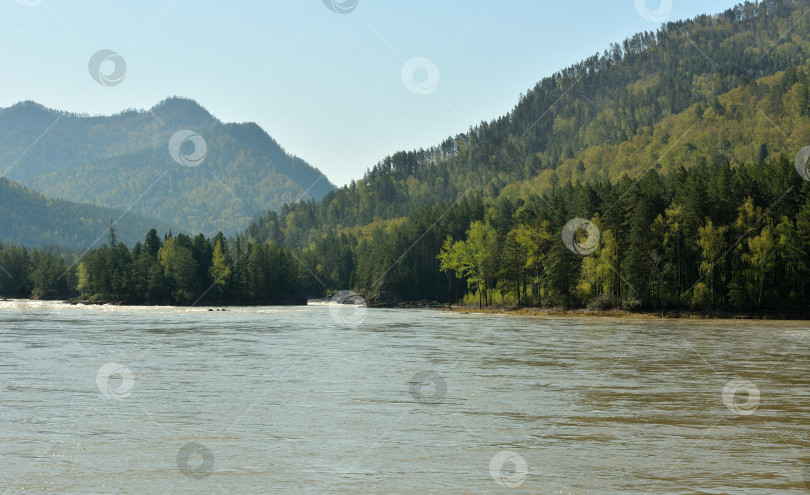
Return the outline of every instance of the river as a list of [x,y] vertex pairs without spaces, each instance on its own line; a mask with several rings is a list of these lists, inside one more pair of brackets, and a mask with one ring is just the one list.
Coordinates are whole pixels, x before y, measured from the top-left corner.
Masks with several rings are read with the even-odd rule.
[[537,493],[560,494],[643,493],[810,493],[810,363],[808,322],[719,321],[501,316],[436,311],[347,308],[320,304],[303,307],[228,308],[217,312],[208,308],[84,307],[57,304],[0,302],[0,493],[120,494],[125,493]]

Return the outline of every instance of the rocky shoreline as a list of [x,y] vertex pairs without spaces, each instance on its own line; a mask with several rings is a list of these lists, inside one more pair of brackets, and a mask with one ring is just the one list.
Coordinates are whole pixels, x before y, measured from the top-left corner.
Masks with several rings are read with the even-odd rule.
[[810,319],[810,312],[797,313],[707,311],[689,310],[667,310],[663,314],[659,311],[632,311],[620,309],[597,310],[589,309],[537,308],[499,306],[479,309],[477,306],[455,305],[449,308],[445,305],[442,310],[460,313],[501,314],[526,316],[571,317],[640,318],[651,319],[707,319],[730,320],[806,320]]
[[594,317],[672,319],[781,320],[810,320],[810,309],[803,312],[779,312],[775,311],[747,312],[695,310],[681,309],[668,309],[663,311],[611,309],[590,309],[584,308],[574,309],[558,307],[520,307],[504,305],[496,305],[485,308],[480,308],[476,305],[454,304],[449,307],[446,303],[431,300],[409,301],[397,301],[381,300],[374,294],[367,294],[366,303],[369,308],[408,309],[434,309],[453,312],[467,313],[517,315],[524,316],[571,317]]

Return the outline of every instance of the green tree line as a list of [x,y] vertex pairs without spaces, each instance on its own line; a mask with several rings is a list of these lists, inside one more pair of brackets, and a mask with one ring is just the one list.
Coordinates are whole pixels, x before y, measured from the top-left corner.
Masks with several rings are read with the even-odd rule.
[[118,302],[126,304],[231,304],[235,305],[304,304],[308,296],[324,294],[325,290],[317,281],[305,273],[294,252],[269,243],[244,243],[239,239],[226,239],[221,233],[210,239],[201,234],[193,238],[184,234],[159,236],[155,228],[149,231],[143,242],[137,242],[131,249],[117,238],[116,228],[111,223],[107,243],[85,253],[77,263],[71,261],[77,257],[68,253],[54,254],[41,250],[29,250],[23,247],[0,245],[0,296],[8,298],[65,299],[81,296],[81,300],[89,302]]
[[76,292],[76,282],[75,269],[72,265],[72,260],[76,257],[72,253],[53,250],[29,250],[24,247],[12,246],[0,243],[0,297],[7,298],[62,299],[74,296]]
[[[577,185],[568,184],[519,200],[488,198],[477,188],[456,201],[422,208],[406,218],[326,234],[302,249],[284,248],[279,241],[279,232],[266,222],[230,239],[220,233],[212,238],[167,234],[161,238],[154,229],[131,248],[118,241],[115,228],[111,226],[107,243],[86,253],[75,267],[69,255],[0,245],[0,295],[7,297],[62,298],[82,294],[86,299],[141,304],[288,304],[352,287],[372,303],[432,300],[453,303],[462,301],[483,306],[496,304],[662,310],[688,308],[746,311],[807,309],[810,299],[810,182],[803,179],[788,156],[782,155],[762,162],[739,165],[702,164],[689,168],[681,167],[664,176],[652,169],[638,179],[596,180]],[[573,233],[567,245],[562,232],[572,218],[585,218],[599,233],[597,241],[586,250],[571,249],[571,245],[584,245],[585,228]]]
[[[132,304],[168,304],[183,305],[209,303],[214,304],[302,304],[312,292],[312,281],[306,277],[293,252],[271,243],[243,242],[238,238],[229,240],[221,233],[210,239],[201,234],[193,238],[184,234],[166,235],[161,239],[154,229],[147,234],[144,241],[136,243],[132,249],[117,241],[114,227],[110,226],[109,243],[87,253],[77,268],[77,290],[87,298],[105,301],[119,301]],[[316,291],[323,294],[324,289]]]
[[[487,199],[479,188],[458,201],[420,209],[404,219],[327,233],[300,252],[300,258],[328,288],[353,288],[374,301],[398,302],[425,299],[454,303],[463,300],[483,306],[498,303],[517,305],[644,309],[697,308],[743,311],[803,309],[810,303],[810,188],[786,154],[762,162],[739,165],[705,163],[688,168],[682,166],[663,176],[653,168],[637,179],[596,180],[577,185],[565,184],[544,195],[532,194],[525,199]],[[570,219],[582,217],[599,231],[598,240],[588,252],[569,249],[563,239],[563,229]],[[269,232],[277,243],[280,235],[277,216],[269,215],[242,236],[246,239]],[[584,229],[574,233],[573,244],[583,243]]]
[[[782,156],[767,162],[737,167],[703,165],[689,170],[682,168],[665,177],[652,170],[637,181],[623,179],[615,184],[595,183],[558,190],[541,202],[530,201],[516,208],[509,222],[498,214],[499,205],[490,207],[492,220],[473,221],[461,240],[448,235],[438,255],[439,269],[465,282],[480,304],[503,302],[524,305],[556,305],[575,307],[644,309],[691,308],[740,311],[781,310],[804,310],[810,302],[810,188],[796,171],[792,161]],[[564,219],[584,215],[599,233],[591,251],[571,250],[563,240]],[[585,231],[576,232],[572,243],[585,243]]]

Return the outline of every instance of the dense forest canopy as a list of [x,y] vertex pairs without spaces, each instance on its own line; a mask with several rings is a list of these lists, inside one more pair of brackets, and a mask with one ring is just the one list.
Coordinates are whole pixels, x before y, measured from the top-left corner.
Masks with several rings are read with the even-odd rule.
[[110,224],[105,241],[101,247],[89,251],[78,260],[65,253],[53,253],[0,244],[0,296],[16,298],[59,299],[84,295],[86,301],[117,302],[132,304],[164,304],[187,305],[202,303],[239,304],[305,304],[307,294],[315,293],[310,280],[305,277],[294,253],[273,245],[254,243],[243,245],[237,240],[229,242],[221,232],[213,238],[207,238],[201,234],[193,238],[184,234],[159,236],[154,228],[131,249],[118,240],[116,228]]

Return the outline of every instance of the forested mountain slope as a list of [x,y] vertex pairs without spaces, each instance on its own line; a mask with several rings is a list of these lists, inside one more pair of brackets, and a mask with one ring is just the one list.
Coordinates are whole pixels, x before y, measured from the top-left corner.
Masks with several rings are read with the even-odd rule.
[[[624,174],[635,176],[652,168],[665,172],[676,166],[703,163],[740,163],[759,160],[783,151],[794,153],[806,142],[808,109],[806,63],[810,51],[807,1],[770,0],[756,4],[746,2],[718,15],[703,15],[691,20],[667,23],[655,32],[644,32],[544,79],[526,93],[508,115],[480,124],[429,149],[398,152],[381,160],[359,180],[326,195],[322,201],[307,201],[284,207],[280,215],[253,227],[254,234],[280,235],[286,245],[306,246],[327,231],[366,224],[375,220],[403,217],[420,208],[446,201],[454,201],[470,189],[479,189],[485,198],[524,197],[533,192],[548,192],[555,186],[601,178],[616,180]],[[785,77],[768,78],[786,70]]]
[[[259,218],[237,241],[267,241],[301,249],[300,258],[316,277],[311,290],[357,289],[371,300],[402,301],[425,299],[513,304],[645,308],[700,308],[748,311],[801,309],[810,304],[810,175],[793,161],[799,150],[810,144],[810,87],[808,2],[773,1],[738,6],[720,15],[669,23],[656,33],[642,33],[602,54],[544,80],[526,94],[508,116],[480,125],[429,150],[401,152],[384,159],[358,181],[326,196],[321,202],[305,201]],[[566,226],[573,220],[600,233],[578,230],[565,241]],[[587,240],[587,250],[575,247]]]
[[143,238],[144,233],[153,227],[162,233],[167,233],[171,229],[171,225],[129,213],[122,216],[124,211],[52,199],[30,190],[0,176],[0,243],[32,247],[58,246],[80,252],[93,246],[95,242],[105,242],[110,221],[118,220],[116,227],[120,241],[133,244]]
[[[147,111],[128,111],[112,116],[95,117],[57,112],[31,102],[24,102],[0,111],[0,174],[52,197],[116,208],[127,208],[133,204],[133,212],[178,225],[186,231],[213,234],[222,231],[231,233],[245,227],[256,211],[279,208],[282,204],[308,198],[318,199],[335,188],[320,172],[302,160],[287,153],[256,124],[223,124],[194,101],[171,97]],[[176,132],[186,129],[199,133],[205,141],[207,153],[198,167],[184,167],[175,162],[169,154],[169,140]]]

